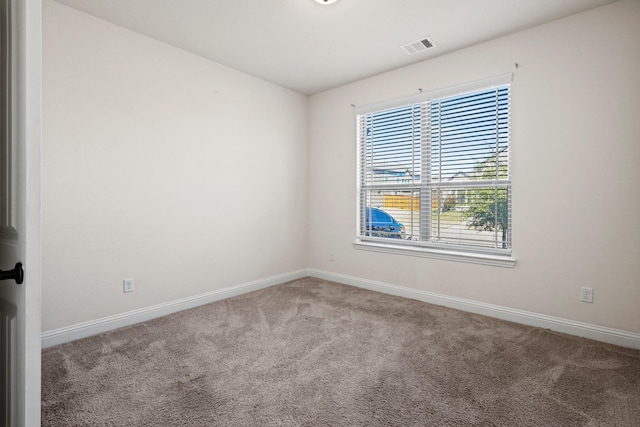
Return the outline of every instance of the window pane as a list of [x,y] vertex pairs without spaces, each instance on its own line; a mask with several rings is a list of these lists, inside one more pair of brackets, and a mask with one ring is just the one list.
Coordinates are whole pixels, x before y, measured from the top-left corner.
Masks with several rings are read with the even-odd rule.
[[421,132],[420,125],[421,104],[416,104],[365,115],[361,125],[364,141],[364,150],[362,150],[363,180],[364,184],[379,184],[392,185],[402,183],[411,183],[419,180],[420,172],[420,144]]
[[381,237],[408,240],[404,245],[437,247],[445,249],[494,253],[504,253],[511,248],[510,167],[509,145],[510,131],[510,88],[506,86],[480,90],[463,94],[366,114],[359,116],[360,172],[360,236],[377,238]]
[[509,226],[511,217],[509,189],[491,187],[465,188],[461,187],[433,190],[432,197],[435,208],[432,217],[432,242],[447,244],[465,245],[492,248],[510,248]]
[[[508,179],[509,103],[508,86],[431,101],[430,108],[431,174],[434,182],[446,182],[454,179],[461,180],[477,178],[478,168],[482,168],[482,179]],[[502,161],[506,167],[501,170],[496,162],[496,158]]]

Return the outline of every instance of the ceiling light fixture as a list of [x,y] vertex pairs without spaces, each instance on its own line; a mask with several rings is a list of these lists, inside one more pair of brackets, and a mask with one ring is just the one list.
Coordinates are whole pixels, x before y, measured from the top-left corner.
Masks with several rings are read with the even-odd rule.
[[318,3],[323,5],[327,5],[335,3],[338,0],[314,0]]

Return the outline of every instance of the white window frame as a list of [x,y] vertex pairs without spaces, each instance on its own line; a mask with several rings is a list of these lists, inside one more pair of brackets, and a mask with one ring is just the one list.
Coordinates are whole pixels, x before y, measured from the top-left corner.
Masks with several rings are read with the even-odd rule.
[[[514,267],[517,259],[513,256],[511,248],[507,249],[494,250],[487,248],[472,248],[464,246],[449,245],[443,248],[437,245],[430,245],[425,242],[418,242],[394,239],[370,237],[361,235],[362,212],[359,201],[357,201],[357,218],[356,239],[353,244],[356,249],[371,251],[463,262],[504,267]],[[412,104],[425,103],[433,100],[450,97],[481,90],[510,85],[512,81],[512,74],[506,74],[482,80],[444,89],[425,92],[416,95],[376,103],[354,108],[357,124],[359,116],[400,107]],[[357,166],[358,182],[357,188],[358,200],[361,199],[363,186],[362,177],[361,138],[360,130],[358,130],[357,158],[358,162]],[[509,179],[508,186],[510,192],[511,184]],[[499,185],[504,185],[505,181],[501,181]],[[430,201],[424,200],[430,205]],[[427,220],[423,216],[423,222]]]

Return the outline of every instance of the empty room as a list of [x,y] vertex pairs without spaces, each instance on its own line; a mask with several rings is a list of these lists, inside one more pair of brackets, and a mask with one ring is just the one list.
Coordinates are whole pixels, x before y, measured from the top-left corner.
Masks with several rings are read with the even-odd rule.
[[[640,110],[640,0],[235,0],[148,1],[42,0],[41,5],[41,82],[40,223],[38,280],[25,262],[26,287],[33,283],[39,349],[26,345],[17,366],[30,374],[24,394],[3,403],[8,425],[79,426],[450,426],[640,426]],[[3,260],[2,271],[16,263]]]

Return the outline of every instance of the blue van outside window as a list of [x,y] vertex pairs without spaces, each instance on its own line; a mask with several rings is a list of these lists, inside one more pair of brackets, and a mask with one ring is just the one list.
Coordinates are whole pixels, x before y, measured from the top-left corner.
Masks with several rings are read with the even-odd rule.
[[366,214],[366,225],[367,235],[375,237],[398,238],[404,238],[405,229],[403,225],[397,221],[388,213],[378,208],[367,207]]

